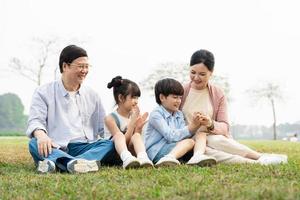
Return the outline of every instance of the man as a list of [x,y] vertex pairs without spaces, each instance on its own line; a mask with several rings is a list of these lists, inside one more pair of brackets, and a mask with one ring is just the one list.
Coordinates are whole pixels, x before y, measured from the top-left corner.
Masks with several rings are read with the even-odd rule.
[[90,66],[87,53],[83,48],[73,45],[64,48],[60,54],[59,63],[60,71],[62,75],[60,79],[44,85],[38,88],[34,92],[28,120],[28,127],[26,133],[31,139],[29,143],[29,150],[37,166],[37,171],[41,173],[48,173],[55,172],[57,167],[62,171],[67,171],[71,173],[83,173],[93,171],[98,171],[100,163],[110,163],[115,157],[116,153],[113,142],[109,140],[95,140],[99,135],[103,134],[103,127],[105,112],[99,97],[96,92],[82,84],[88,73]]

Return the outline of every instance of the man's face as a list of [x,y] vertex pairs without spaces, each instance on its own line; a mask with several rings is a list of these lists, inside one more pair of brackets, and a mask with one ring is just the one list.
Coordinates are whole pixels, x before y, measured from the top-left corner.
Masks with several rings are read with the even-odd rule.
[[88,62],[88,57],[80,57],[76,59],[71,63],[67,63],[64,67],[64,72],[67,78],[71,81],[75,83],[81,84],[85,78],[88,73],[90,66],[90,65]]

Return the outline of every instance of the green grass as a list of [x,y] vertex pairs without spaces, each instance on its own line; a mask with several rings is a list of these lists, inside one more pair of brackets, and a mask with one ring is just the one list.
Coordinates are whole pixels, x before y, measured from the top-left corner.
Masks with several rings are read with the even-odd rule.
[[119,167],[104,167],[99,171],[95,173],[83,174],[76,174],[58,173],[46,175],[41,175],[36,173],[35,168],[27,147],[28,139],[21,137],[0,137],[0,199],[294,199],[300,199],[300,143],[293,143],[277,141],[241,141],[245,144],[262,152],[284,153],[289,155],[289,163],[285,165],[270,166],[250,165],[231,165],[219,164],[215,167],[209,168],[192,167],[183,165],[175,168],[147,169],[138,169],[124,170]]
[[25,133],[24,132],[10,131],[0,131],[0,137],[9,136],[25,136]]

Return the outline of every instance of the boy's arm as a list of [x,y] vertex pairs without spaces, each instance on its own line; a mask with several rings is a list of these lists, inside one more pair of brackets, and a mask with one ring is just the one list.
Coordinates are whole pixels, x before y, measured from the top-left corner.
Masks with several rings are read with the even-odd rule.
[[171,128],[167,123],[163,116],[158,112],[153,112],[149,120],[149,124],[153,126],[156,131],[160,133],[169,143],[171,142],[175,142],[180,141],[184,139],[192,136],[192,134],[189,129],[189,126],[185,126],[184,123],[184,119],[182,118],[183,124],[182,122],[179,128]]

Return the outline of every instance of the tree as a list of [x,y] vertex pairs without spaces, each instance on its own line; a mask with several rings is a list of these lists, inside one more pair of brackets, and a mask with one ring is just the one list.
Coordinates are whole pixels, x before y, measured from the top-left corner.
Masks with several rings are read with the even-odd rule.
[[[34,38],[33,41],[35,43],[37,51],[38,51],[38,55],[36,55],[36,59],[34,59],[33,64],[29,66],[16,57],[11,58],[9,66],[15,71],[17,72],[28,79],[36,83],[38,86],[41,85],[42,80],[42,76],[44,69],[47,65],[48,60],[51,55],[54,54],[55,45],[56,45],[58,39],[57,38],[45,39],[38,38]],[[56,78],[56,75],[57,67],[54,72]]]
[[7,94],[0,95],[0,129],[3,130],[23,130],[25,127],[26,123],[26,119],[27,117],[23,114],[24,112],[24,107],[22,103],[20,98],[15,94],[9,93],[5,93]]
[[275,140],[277,139],[276,122],[276,117],[275,100],[282,100],[282,94],[281,90],[280,85],[272,82],[268,82],[263,85],[263,86],[255,88],[256,89],[250,89],[246,91],[255,102],[256,102],[263,100],[268,100],[272,108],[273,122],[273,139]]
[[[141,87],[148,91],[153,95],[154,95],[154,86],[157,81],[164,78],[173,78],[184,84],[188,83],[190,81],[189,74],[190,66],[186,63],[177,63],[167,62],[159,65],[157,69],[156,69],[150,74],[141,82],[139,83]],[[228,100],[229,101],[230,101],[229,94],[230,90],[230,86],[227,78],[223,76],[219,76],[213,75],[211,81],[213,83],[217,85],[222,88]]]

